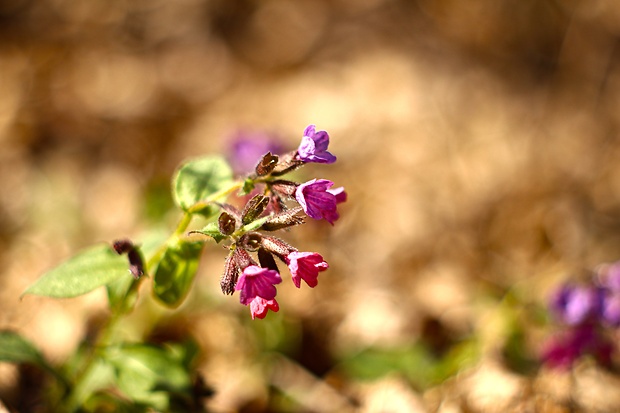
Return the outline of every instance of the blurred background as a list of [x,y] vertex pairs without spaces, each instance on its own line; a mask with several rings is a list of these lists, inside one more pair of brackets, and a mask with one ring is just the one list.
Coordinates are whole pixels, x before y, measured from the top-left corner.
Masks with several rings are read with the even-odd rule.
[[[140,340],[192,336],[202,349],[198,369],[215,394],[204,402],[209,412],[396,412],[619,411],[618,375],[584,362],[572,374],[548,371],[537,362],[543,342],[554,331],[544,312],[549,292],[560,280],[582,277],[586,269],[620,259],[620,49],[620,6],[610,1],[454,0],[89,0],[13,0],[0,2],[0,327],[16,329],[42,348],[47,357],[58,364],[67,358],[107,311],[104,290],[66,301],[18,295],[45,271],[87,245],[129,236],[139,243],[147,231],[173,229],[179,216],[172,205],[169,183],[176,166],[188,157],[227,152],[238,133],[270,135],[288,149],[296,148],[308,123],[329,132],[336,165],[311,165],[300,171],[304,178],[324,177],[346,187],[349,197],[335,226],[315,221],[282,236],[302,250],[320,252],[331,265],[315,289],[297,289],[287,282],[279,289],[280,312],[254,322],[236,297],[221,296],[218,284],[226,251],[214,245],[206,249],[191,298],[174,312],[145,302],[126,324],[127,336]],[[45,379],[28,369],[0,363],[0,398],[18,411],[41,411],[34,391]]]

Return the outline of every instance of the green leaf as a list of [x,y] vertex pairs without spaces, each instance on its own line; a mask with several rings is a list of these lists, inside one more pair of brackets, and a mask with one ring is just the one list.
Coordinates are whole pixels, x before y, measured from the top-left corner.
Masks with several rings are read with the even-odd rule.
[[67,385],[66,379],[51,366],[45,359],[39,350],[30,342],[15,332],[8,330],[0,330],[0,361],[15,363],[28,363],[38,366],[52,375],[63,385]]
[[227,237],[220,232],[218,223],[214,222],[211,222],[204,227],[200,230],[191,231],[191,233],[198,233],[212,237],[217,243],[218,243],[227,238]]
[[181,304],[187,295],[197,271],[200,257],[204,243],[203,241],[191,241],[179,240],[177,244],[169,245],[164,254],[155,271],[153,289],[155,296],[164,304],[169,307],[174,308]]
[[188,393],[191,387],[191,382],[189,372],[183,365],[183,359],[179,356],[178,351],[171,351],[164,347],[141,344],[126,344],[121,346],[108,348],[106,352],[107,359],[115,368],[118,388],[130,398],[138,403],[145,403],[159,410],[167,410],[171,393]]
[[28,363],[40,365],[46,364],[39,350],[31,343],[13,331],[5,330],[0,331],[0,361],[3,361],[17,363]]
[[[223,158],[215,156],[208,156],[183,163],[177,172],[173,180],[173,195],[176,204],[186,211],[199,202],[204,201],[210,196],[227,187],[233,182],[233,173],[231,168]],[[206,205],[204,209],[197,211],[192,211],[208,216],[210,216],[216,213],[218,207]]]
[[[88,401],[96,392],[110,387],[115,382],[114,366],[105,360],[99,358],[95,358],[91,365],[84,373],[80,380],[74,387],[70,397],[65,402],[66,411],[74,412],[78,407],[89,403]],[[84,355],[82,353],[80,357]]]
[[139,281],[132,277],[123,277],[109,283],[106,287],[108,297],[109,307],[118,309],[119,311],[124,312],[133,307],[137,298],[137,292],[133,284]]
[[47,272],[33,284],[25,290],[22,295],[31,294],[59,298],[75,297],[89,292],[97,288],[108,284],[124,276],[131,277],[128,268],[127,257],[116,254],[108,244],[99,244],[76,255]]
[[243,183],[243,185],[241,191],[240,191],[242,195],[246,195],[250,193],[255,188],[255,184],[253,180],[249,178],[247,178]]
[[270,219],[273,217],[269,216],[266,216],[261,218],[260,218],[248,224],[243,226],[239,231],[240,232],[246,233],[252,231],[254,231],[258,229]]

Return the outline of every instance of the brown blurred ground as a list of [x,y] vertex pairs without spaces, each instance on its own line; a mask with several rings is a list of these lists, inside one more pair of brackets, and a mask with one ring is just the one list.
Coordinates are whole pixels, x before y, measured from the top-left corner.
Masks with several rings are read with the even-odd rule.
[[[0,198],[1,326],[15,328],[42,347],[51,360],[62,361],[83,338],[88,321],[106,308],[102,292],[66,302],[32,297],[19,301],[18,294],[44,271],[83,246],[126,236],[138,239],[146,228],[170,228],[177,218],[168,209],[168,179],[183,158],[227,149],[227,137],[239,127],[277,132],[293,148],[310,122],[330,133],[338,164],[308,170],[346,187],[350,196],[335,227],[313,222],[289,236],[302,249],[320,251],[332,266],[314,291],[283,286],[279,294],[284,322],[268,328],[293,329],[298,340],[289,354],[262,352],[261,335],[277,334],[247,323],[248,313],[235,299],[217,295],[223,252],[215,247],[207,251],[192,301],[175,313],[150,308],[135,316],[137,326],[143,318],[189,317],[188,325],[206,353],[200,370],[218,393],[208,404],[212,411],[263,411],[273,407],[273,389],[294,401],[295,411],[442,412],[539,411],[618,411],[620,402],[613,394],[619,378],[585,363],[572,377],[545,372],[516,373],[501,360],[505,341],[502,297],[509,290],[525,305],[542,306],[552,284],[600,263],[620,259],[620,57],[617,40],[620,29],[620,7],[611,1],[539,1],[529,0],[461,2],[446,0],[311,0],[119,1],[0,1]],[[437,350],[464,337],[479,337],[483,351],[482,361],[441,385],[421,389],[397,374],[371,382],[346,380],[336,369],[340,355],[372,346],[389,348],[426,340]],[[12,403],[25,373],[0,364],[0,394]],[[536,326],[526,330],[525,353],[534,359],[544,335]]]

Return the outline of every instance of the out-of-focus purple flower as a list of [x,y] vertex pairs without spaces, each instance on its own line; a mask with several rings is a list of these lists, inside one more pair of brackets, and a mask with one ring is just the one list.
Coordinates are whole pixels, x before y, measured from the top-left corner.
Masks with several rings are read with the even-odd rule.
[[264,319],[268,312],[269,309],[275,312],[279,311],[279,305],[275,299],[267,300],[261,297],[257,296],[251,301],[250,306],[251,314],[253,319],[257,318]]
[[611,326],[616,327],[620,326],[620,294],[611,293],[606,296],[603,304],[602,313],[602,318],[605,323]]
[[587,324],[572,329],[559,336],[553,338],[547,345],[543,352],[542,357],[543,361],[550,366],[556,368],[569,368],[576,359],[583,355],[590,355],[596,358],[598,362],[604,365],[610,365],[614,347],[612,343],[596,329],[593,325]]
[[283,152],[283,145],[272,135],[262,132],[239,132],[230,139],[231,143],[229,149],[228,159],[236,175],[240,175],[252,172],[262,157],[268,152],[275,154],[279,154]]
[[298,186],[295,193],[296,199],[307,215],[315,219],[325,219],[332,225],[339,217],[336,207],[337,203],[337,196],[327,190],[333,186],[333,182],[325,179],[314,179]]
[[304,131],[303,137],[298,149],[298,156],[301,161],[308,162],[330,164],[335,162],[337,158],[327,150],[329,143],[329,134],[325,131],[316,132],[315,125],[309,125]]
[[574,346],[570,340],[567,340],[567,337],[562,336],[558,337],[554,337],[546,344],[541,357],[544,363],[553,368],[564,369],[568,369],[581,354],[580,348]]
[[322,256],[320,254],[312,252],[300,252],[294,251],[289,253],[285,260],[291,272],[293,281],[296,287],[300,288],[302,278],[313,289],[318,283],[318,273],[327,270],[329,267],[328,263],[324,261]]
[[260,297],[266,300],[273,300],[277,292],[275,284],[279,284],[282,280],[278,272],[270,269],[262,268],[256,265],[250,265],[244,269],[242,274],[239,278],[234,290],[240,291],[240,302],[245,305],[250,304],[256,297]]
[[598,270],[599,276],[599,281],[601,285],[607,288],[616,293],[620,293],[620,262],[616,262],[611,264],[607,264],[600,266]]
[[559,320],[569,325],[576,325],[600,316],[602,310],[604,299],[604,291],[599,288],[587,286],[563,285],[555,294],[551,300],[551,309]]

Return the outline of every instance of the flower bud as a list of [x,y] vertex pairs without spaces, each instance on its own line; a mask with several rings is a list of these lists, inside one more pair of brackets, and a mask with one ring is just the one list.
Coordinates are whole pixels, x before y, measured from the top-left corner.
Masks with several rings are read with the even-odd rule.
[[124,239],[120,240],[115,240],[112,245],[114,250],[120,255],[127,253],[132,250],[134,246],[131,240],[127,239]]
[[279,238],[267,236],[263,236],[261,242],[261,247],[267,251],[277,256],[283,261],[286,262],[285,260],[289,253],[298,250]]
[[247,267],[253,265],[258,265],[252,258],[246,250],[242,247],[237,246],[233,252],[233,258],[236,265],[241,272]]
[[270,152],[269,152],[263,156],[261,160],[256,167],[255,170],[256,175],[260,177],[267,175],[273,171],[278,164],[279,158],[277,155],[274,155]]
[[220,284],[222,292],[227,295],[232,295],[235,290],[235,286],[237,282],[239,275],[240,271],[236,264],[234,257],[234,251],[231,252],[226,259],[224,267],[224,271],[220,279]]
[[292,226],[297,225],[304,223],[304,217],[296,215],[303,211],[303,207],[294,207],[296,208],[289,209],[274,215],[264,224],[261,227],[262,230],[269,231],[274,231]]
[[270,269],[279,272],[276,262],[272,254],[263,248],[259,248],[258,251],[258,256],[261,267]]
[[257,194],[252,198],[248,202],[245,207],[242,214],[242,224],[246,225],[252,222],[258,218],[262,214],[266,207],[269,202],[269,198],[261,194]]
[[271,172],[271,176],[281,176],[286,174],[304,165],[303,161],[295,158],[297,154],[297,151],[294,151],[280,156],[279,162]]
[[236,222],[235,218],[228,213],[224,211],[220,215],[218,219],[218,225],[220,233],[224,235],[231,235],[235,231],[236,227]]
[[128,239],[123,239],[114,241],[112,246],[116,253],[120,255],[127,253],[128,257],[129,265],[129,270],[136,280],[137,279],[144,274],[144,265],[142,256],[138,248],[134,245],[132,241]]
[[292,199],[294,197],[298,184],[294,182],[286,180],[275,180],[269,184],[269,187],[272,192],[281,196]]
[[251,232],[246,234],[245,234],[239,239],[238,244],[243,248],[250,251],[256,251],[260,247],[262,238],[261,234],[257,232]]

